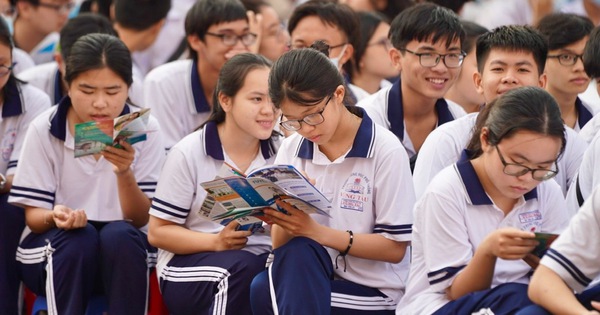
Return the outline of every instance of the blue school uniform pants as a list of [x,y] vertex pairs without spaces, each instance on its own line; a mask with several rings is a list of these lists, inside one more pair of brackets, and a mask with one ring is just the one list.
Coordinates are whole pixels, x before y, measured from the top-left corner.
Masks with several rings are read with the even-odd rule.
[[484,314],[505,315],[514,314],[519,310],[532,304],[527,295],[527,285],[519,283],[505,283],[491,289],[474,292],[466,295],[458,299],[448,303],[434,313],[434,315],[467,314]]
[[331,258],[324,247],[311,239],[303,237],[295,237],[283,246],[274,250],[272,264],[268,269],[257,276],[252,283],[251,290],[251,301],[254,314],[275,314],[272,297],[275,296],[278,314],[292,315],[296,314],[300,315],[311,314],[317,315],[342,314],[346,315],[383,314],[395,314],[395,305],[390,304],[391,299],[377,289],[364,286],[344,280],[334,280],[334,269]]
[[160,286],[163,299],[170,314],[221,315],[242,315],[251,314],[249,298],[249,289],[252,279],[260,272],[264,270],[268,254],[256,255],[246,250],[229,250],[218,252],[208,252],[186,255],[176,255],[170,260],[162,271],[160,277]]
[[25,218],[23,209],[12,205],[7,202],[9,194],[0,194],[0,290],[0,314],[18,314],[18,302],[20,282],[17,273],[17,268],[16,253],[22,232],[25,226]]
[[147,313],[147,304],[150,268],[155,264],[156,249],[149,245],[146,234],[123,220],[109,223],[88,223],[85,227],[71,230],[53,229],[41,234],[31,233],[22,242],[19,249],[19,271],[21,279],[28,288],[36,294],[46,296],[49,314],[84,314],[89,300],[94,294],[104,294],[108,300],[108,314],[124,314],[141,315]]
[[[591,305],[591,301],[600,301],[600,284],[599,284],[580,293],[575,296],[581,304],[589,310],[595,310]],[[540,306],[536,305],[532,305],[518,312],[516,315],[550,315],[552,314]]]

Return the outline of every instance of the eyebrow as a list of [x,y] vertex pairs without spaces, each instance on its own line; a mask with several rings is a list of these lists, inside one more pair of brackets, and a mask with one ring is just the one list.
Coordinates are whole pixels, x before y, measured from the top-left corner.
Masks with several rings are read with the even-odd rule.
[[569,54],[573,54],[578,55],[578,53],[577,53],[572,50],[564,48],[560,49],[559,50],[559,54],[565,54],[565,53]]
[[[427,51],[431,51],[436,52],[436,49],[434,47],[430,46],[423,46],[421,47],[417,47],[416,50]],[[447,49],[447,51],[460,51],[460,48],[459,48],[455,46]]]
[[[528,158],[523,155],[519,153],[514,153],[513,156],[524,160],[528,163],[538,164],[548,164],[553,163],[556,161],[555,159],[547,161],[534,163],[535,162],[531,162]],[[514,162],[514,159],[513,160]]]
[[[90,85],[85,83],[82,83],[78,85],[80,86],[78,87],[82,88],[93,89],[98,89],[98,87]],[[105,87],[102,89],[114,89],[121,88],[121,85],[115,85],[111,86]]]

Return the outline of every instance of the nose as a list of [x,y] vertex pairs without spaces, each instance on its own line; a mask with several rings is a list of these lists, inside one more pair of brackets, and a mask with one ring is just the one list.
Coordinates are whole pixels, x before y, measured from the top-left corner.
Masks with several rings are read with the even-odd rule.
[[509,70],[505,73],[507,74],[502,78],[502,83],[507,84],[517,84],[518,82],[518,80],[517,80],[513,70]]
[[438,62],[435,66],[431,67],[432,71],[439,72],[444,72],[448,70],[448,68],[445,64],[445,60],[444,58],[440,56],[439,58],[440,58]]
[[583,57],[578,57],[580,56],[576,57],[574,68],[575,71],[583,71],[584,69]]
[[92,106],[95,108],[100,109],[104,108],[108,106],[108,102],[106,98],[102,95],[98,95],[98,96],[94,98],[92,102]]

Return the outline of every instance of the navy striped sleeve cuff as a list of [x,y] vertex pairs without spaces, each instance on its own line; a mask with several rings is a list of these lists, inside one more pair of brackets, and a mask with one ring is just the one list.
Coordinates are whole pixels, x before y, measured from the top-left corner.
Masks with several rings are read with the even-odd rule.
[[163,215],[157,215],[157,216],[179,224],[183,224],[188,216],[190,210],[179,207],[154,197],[152,203],[151,208],[151,212],[157,212]]
[[592,280],[585,275],[580,269],[567,258],[554,249],[550,248],[546,252],[545,256],[549,257],[555,261],[570,274],[573,279],[579,283],[584,287],[587,287]]
[[[49,206],[46,208],[52,209],[54,205],[55,199],[55,193],[37,189],[13,185],[11,189],[10,196],[16,198],[20,198],[38,201],[48,203]],[[24,203],[21,200],[20,203]]]
[[447,267],[440,270],[434,271],[427,274],[430,285],[433,285],[439,283],[452,277],[465,267],[465,265],[457,267]]
[[393,235],[406,234],[411,234],[412,232],[412,224],[400,225],[389,225],[375,224],[373,231],[373,233],[385,233]]

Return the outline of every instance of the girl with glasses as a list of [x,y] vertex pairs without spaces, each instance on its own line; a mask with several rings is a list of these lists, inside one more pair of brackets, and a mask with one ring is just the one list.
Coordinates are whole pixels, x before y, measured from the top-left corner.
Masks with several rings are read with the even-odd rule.
[[415,206],[412,247],[412,265],[406,294],[396,314],[466,314],[477,313],[510,314],[532,303],[527,299],[527,285],[532,268],[537,267],[538,257],[530,253],[537,244],[534,232],[559,233],[569,221],[559,184],[551,180],[557,173],[556,161],[565,149],[565,130],[557,103],[550,94],[538,87],[524,87],[509,91],[487,105],[480,114],[471,140],[459,161],[441,171],[433,180]]
[[[403,293],[405,278],[408,270],[407,245],[411,238],[412,211],[414,196],[407,155],[398,139],[386,129],[374,124],[361,108],[346,106],[349,97],[341,74],[325,54],[313,49],[302,48],[290,51],[276,61],[269,77],[269,92],[275,105],[286,119],[281,123],[282,127],[297,132],[284,140],[276,159],[276,164],[291,164],[315,179],[317,188],[332,201],[331,217],[309,215],[281,203],[287,213],[264,210],[273,223],[271,230],[274,249],[270,266],[253,280],[251,291],[253,314],[392,314]],[[323,53],[330,48],[319,41]]]

